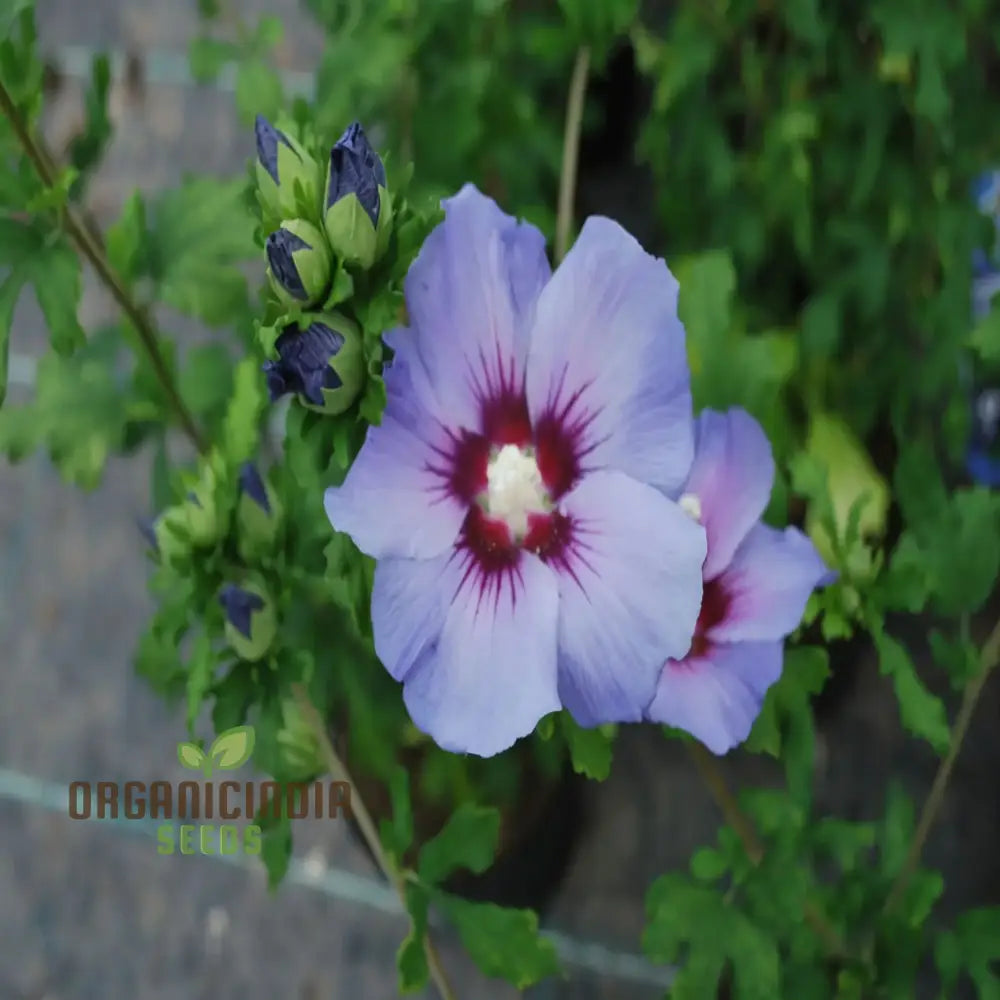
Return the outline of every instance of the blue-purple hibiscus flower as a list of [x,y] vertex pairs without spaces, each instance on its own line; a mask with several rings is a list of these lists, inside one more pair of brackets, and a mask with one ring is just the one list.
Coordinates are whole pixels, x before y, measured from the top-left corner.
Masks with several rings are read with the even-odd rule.
[[649,720],[681,728],[694,736],[719,755],[745,740],[760,710],[765,693],[781,674],[784,638],[799,625],[810,593],[833,578],[810,540],[794,527],[779,531],[760,523],[773,486],[774,463],[769,443],[760,425],[744,410],[732,409],[725,413],[703,410],[696,423],[695,458],[679,503],[706,528],[709,549],[703,566],[704,594],[691,648],[682,659],[668,659],[662,670],[656,695],[647,713]]
[[531,732],[542,716],[566,706],[581,725],[642,720],[665,658],[687,653],[701,602],[706,532],[666,495],[683,486],[693,458],[693,424],[683,328],[677,316],[678,285],[663,261],[650,257],[619,225],[605,218],[590,218],[558,271],[551,273],[541,232],[506,215],[470,184],[444,203],[446,219],[430,234],[405,281],[409,326],[385,335],[396,356],[385,374],[388,401],[381,425],[372,428],[344,483],[325,494],[329,521],[377,561],[371,607],[376,652],[393,677],[404,683],[404,699],[415,724],[446,749],[488,757]]

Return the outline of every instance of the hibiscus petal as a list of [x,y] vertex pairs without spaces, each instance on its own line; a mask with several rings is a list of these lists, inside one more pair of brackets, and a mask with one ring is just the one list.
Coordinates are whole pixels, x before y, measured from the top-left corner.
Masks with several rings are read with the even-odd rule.
[[[556,649],[558,613],[558,590],[554,574],[535,556],[523,552],[510,573],[482,579],[476,571],[468,572],[468,562],[458,555],[446,565],[436,582],[424,581],[424,569],[417,571],[422,578],[407,588],[413,590],[425,584],[446,595],[450,602],[437,643],[427,646],[404,680],[404,700],[415,724],[445,750],[488,757],[501,752],[532,731],[543,716],[559,710]],[[414,649],[414,641],[393,639],[397,648]]]
[[[445,219],[429,235],[409,271],[404,286],[415,347],[454,427],[479,430],[482,398],[521,389],[528,336],[538,295],[550,275],[543,235],[536,228],[503,213],[494,202],[468,183],[453,197],[444,201]],[[392,347],[401,340],[396,334]]]
[[724,413],[708,410],[702,411],[695,424],[695,456],[684,492],[697,496],[701,510],[701,521],[708,536],[708,553],[703,572],[705,580],[711,580],[728,566],[736,550],[754,524],[759,521],[770,499],[775,469],[771,446],[758,422],[744,410],[732,409]]
[[783,659],[783,645],[781,641],[722,644],[711,647],[704,657],[690,658],[678,663],[670,660],[663,668],[655,697],[647,712],[648,720],[684,730],[697,738],[713,753],[721,755],[747,738],[760,711],[767,690],[780,676]]
[[419,657],[437,642],[447,614],[452,592],[442,584],[443,576],[454,557],[450,550],[437,558],[424,560],[387,558],[376,563],[372,592],[371,609],[372,627],[376,654],[393,678],[399,681],[404,680]]
[[668,491],[680,488],[687,477],[693,454],[693,425],[684,329],[677,315],[678,284],[664,262],[645,253],[636,240],[612,220],[595,216],[586,222],[577,241],[538,298],[528,358],[526,386],[530,414],[536,426],[553,413],[573,434],[582,473],[608,467]]
[[759,523],[749,533],[721,578],[728,604],[724,618],[709,630],[709,638],[718,642],[764,641],[780,639],[794,631],[800,623],[809,597],[813,590],[829,582],[830,574],[811,541],[799,530],[792,528],[779,531]]
[[392,556],[408,558],[431,558],[449,550],[457,537],[467,509],[450,489],[441,469],[447,467],[440,458],[452,448],[446,429],[431,415],[438,409],[429,385],[410,348],[405,347],[385,372],[387,403],[380,425],[368,427],[365,442],[341,486],[326,490],[324,507],[334,529],[348,533],[360,550],[377,559]]
[[559,505],[572,524],[572,537],[563,561],[552,562],[558,576],[560,600],[559,639],[561,698],[578,723],[588,727],[607,722],[638,721],[654,694],[659,669],[666,658],[684,656],[690,645],[702,595],[701,568],[707,546],[703,529],[660,492],[615,470],[590,474]]

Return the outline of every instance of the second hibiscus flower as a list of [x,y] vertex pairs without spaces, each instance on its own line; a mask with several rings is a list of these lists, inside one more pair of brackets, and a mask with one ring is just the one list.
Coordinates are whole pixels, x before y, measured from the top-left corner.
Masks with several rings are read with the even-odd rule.
[[693,454],[693,428],[684,332],[677,315],[678,285],[662,260],[651,257],[616,222],[591,217],[557,272],[551,273],[541,232],[506,215],[469,184],[445,203],[446,218],[430,235],[406,278],[405,293],[411,325],[385,335],[396,356],[385,374],[388,403],[380,426],[372,427],[343,485],[326,492],[326,510],[332,524],[377,561],[371,609],[376,651],[393,677],[403,682],[405,702],[415,723],[445,749],[489,757],[531,732],[542,717],[565,706],[582,726],[640,720],[653,698],[664,659],[688,653],[701,602],[707,532],[666,494],[676,494],[687,480]]
[[760,522],[771,496],[775,468],[770,445],[760,425],[745,410],[733,409],[724,414],[705,409],[696,423],[696,454],[680,503],[707,531],[708,551],[703,570],[705,594],[691,647],[685,657],[669,659],[664,666],[656,694],[647,714],[651,720],[686,730],[719,755],[747,739],[767,690],[781,675],[785,637],[798,627],[811,592],[833,579],[812,542],[794,527],[778,531]]

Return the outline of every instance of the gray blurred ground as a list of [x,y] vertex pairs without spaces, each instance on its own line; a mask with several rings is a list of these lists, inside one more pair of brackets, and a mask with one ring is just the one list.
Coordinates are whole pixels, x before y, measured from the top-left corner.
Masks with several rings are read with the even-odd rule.
[[[294,1000],[395,996],[394,953],[407,929],[399,916],[293,884],[269,898],[261,875],[197,857],[159,857],[152,841],[95,825],[72,822],[57,808],[44,808],[42,785],[21,785],[16,796],[0,800],[0,1000]],[[133,520],[149,508],[145,460],[111,462],[102,488],[88,496],[65,487],[43,458],[0,468],[0,768],[34,777],[59,789],[75,778],[123,779],[145,774],[171,776],[175,744],[184,737],[183,721],[132,677],[131,653],[151,605],[145,594],[146,565]],[[620,738],[613,778],[592,792],[594,817],[550,921],[560,930],[631,952],[639,951],[644,890],[657,874],[685,864],[692,848],[713,837],[718,816],[680,747],[666,744],[654,731],[632,729]],[[175,183],[184,171],[239,172],[250,150],[250,136],[239,126],[228,94],[156,83],[138,101],[116,89],[113,101],[119,132],[92,195],[92,210],[106,222],[135,185],[149,191]],[[859,686],[825,732],[818,753],[818,808],[852,819],[879,816],[890,774],[921,797],[934,767],[929,755],[900,735],[893,698],[872,664],[865,664]],[[995,684],[983,699],[927,857],[948,875],[944,915],[968,905],[1000,902],[1000,792],[997,785],[999,692]],[[38,18],[43,46],[54,53],[64,46],[109,47],[147,57],[155,50],[183,54],[196,25],[192,3],[168,0],[155,6],[120,0],[41,0]],[[297,850],[311,872],[329,866],[369,877],[371,868],[339,823],[301,830]],[[530,993],[541,1000],[600,1000],[659,996],[655,988],[572,970],[569,979]],[[307,70],[314,64],[319,40],[292,0],[240,0],[241,8],[266,10],[286,19],[283,65]],[[516,994],[479,976],[450,940],[440,944],[459,996],[501,1000]],[[66,141],[79,115],[79,92],[70,80],[53,102],[47,127],[53,146]],[[44,329],[32,302],[16,314],[14,350],[32,356],[44,346]],[[726,764],[734,782],[768,779],[763,763],[740,757]],[[89,322],[108,314],[109,301],[91,286],[83,309]],[[592,190],[584,196],[612,215],[624,192],[608,190],[605,204]]]

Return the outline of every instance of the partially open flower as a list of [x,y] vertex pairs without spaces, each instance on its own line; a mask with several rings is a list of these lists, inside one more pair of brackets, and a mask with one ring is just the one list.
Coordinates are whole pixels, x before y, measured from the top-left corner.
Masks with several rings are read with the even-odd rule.
[[260,199],[267,214],[275,218],[296,218],[306,209],[306,215],[313,218],[320,209],[322,175],[321,166],[297,141],[275,127],[259,114],[255,122],[255,133],[257,156],[255,167]]
[[692,519],[705,526],[709,546],[703,567],[704,593],[692,644],[684,657],[668,659],[662,669],[656,694],[646,714],[650,720],[688,731],[718,755],[747,739],[767,690],[781,675],[784,638],[798,627],[811,591],[832,581],[832,576],[810,540],[794,527],[778,531],[760,522],[770,499],[775,467],[769,442],[759,424],[746,411],[734,409],[727,412],[703,411],[696,422],[696,456],[679,502]]
[[268,274],[275,292],[285,304],[307,308],[317,303],[329,287],[331,272],[331,255],[324,236],[315,226],[301,219],[283,221],[282,226],[268,237],[265,248],[268,264]]
[[324,224],[333,251],[347,263],[367,269],[386,251],[391,233],[392,212],[384,166],[380,158],[371,146],[360,124],[355,121],[332,148],[326,182],[324,208]]
[[277,624],[273,605],[263,586],[249,580],[241,585],[227,584],[220,593],[219,600],[226,613],[225,632],[226,638],[230,646],[240,659],[252,662],[262,659],[271,648],[276,634]]
[[360,331],[354,323],[337,313],[318,313],[302,317],[302,326],[294,324],[287,326],[274,344],[280,359],[264,363],[268,389],[272,401],[287,393],[297,394],[304,405],[328,414],[338,414],[348,409],[360,393],[364,380],[364,361]]

